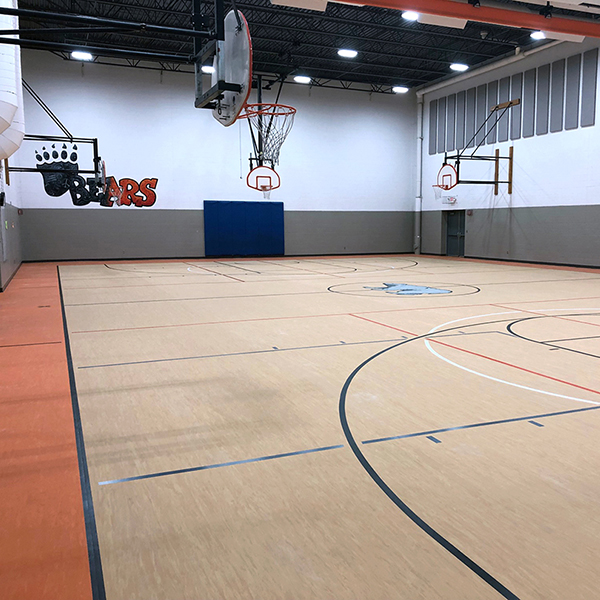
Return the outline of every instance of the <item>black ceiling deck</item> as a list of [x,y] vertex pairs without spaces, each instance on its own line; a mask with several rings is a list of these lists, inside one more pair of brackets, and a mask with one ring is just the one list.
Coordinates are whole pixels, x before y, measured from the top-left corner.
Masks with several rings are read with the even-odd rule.
[[[253,42],[255,72],[285,76],[299,74],[311,76],[317,85],[333,84],[345,87],[366,87],[372,91],[389,92],[392,85],[402,85],[410,88],[435,81],[450,74],[449,64],[458,62],[474,66],[510,53],[517,47],[531,45],[530,30],[469,22],[463,30],[421,24],[404,20],[400,11],[330,3],[324,12],[274,6],[267,0],[241,0],[237,5],[247,18]],[[98,62],[172,70],[187,70],[193,48],[192,38],[151,31],[109,31],[74,23],[63,23],[40,16],[21,17],[20,27],[29,30],[20,37],[31,42],[30,47],[46,48],[68,58],[69,53],[45,43],[64,43],[104,50],[94,52]],[[187,29],[191,28],[192,0],[21,0],[19,8],[82,15]],[[337,48],[348,47],[360,52],[354,60],[337,56]],[[213,13],[213,1],[203,3],[209,16]]]

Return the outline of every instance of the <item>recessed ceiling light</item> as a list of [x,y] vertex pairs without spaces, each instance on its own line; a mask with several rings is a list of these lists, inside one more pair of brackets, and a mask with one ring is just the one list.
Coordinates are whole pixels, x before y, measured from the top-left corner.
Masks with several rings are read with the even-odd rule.
[[394,86],[391,91],[397,94],[403,94],[408,92],[409,90],[409,88],[404,86]]
[[311,77],[307,76],[299,75],[294,76],[294,81],[298,83],[305,84],[310,84],[312,80]]
[[544,32],[542,31],[536,31],[531,33],[530,37],[535,40],[542,40],[546,38],[546,36]]
[[458,63],[454,63],[450,65],[450,69],[451,69],[455,71],[465,71],[469,69],[469,66],[464,64]]
[[211,65],[203,65],[201,68],[202,72],[205,73],[210,74],[215,72],[215,68]]
[[348,49],[339,49],[337,54],[345,58],[354,58],[356,57],[358,53],[356,50]]
[[420,15],[416,12],[412,11],[404,11],[402,14],[402,18],[406,20],[413,21],[417,21]]
[[93,60],[93,55],[87,52],[81,51],[75,51],[71,52],[71,58],[72,58],[76,60],[89,61]]

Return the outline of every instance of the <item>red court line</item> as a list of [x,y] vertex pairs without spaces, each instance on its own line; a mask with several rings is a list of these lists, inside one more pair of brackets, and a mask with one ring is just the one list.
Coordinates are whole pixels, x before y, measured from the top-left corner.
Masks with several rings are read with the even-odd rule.
[[[84,330],[69,332],[72,334],[84,334],[97,333],[140,330],[162,328],[170,328],[225,324],[250,322],[259,321],[268,321],[307,318],[318,318],[342,316],[347,316],[351,313],[335,313],[331,314],[306,315],[279,317],[272,317],[248,319],[222,321],[200,322],[166,325],[142,326],[135,327],[93,330]],[[397,309],[390,309],[370,311],[362,311],[353,313],[354,316],[361,314],[371,314],[388,313],[421,310],[438,310],[446,308],[464,308],[490,306],[495,306],[486,302],[481,304],[456,305],[445,307],[436,306],[430,307],[421,307]],[[600,298],[600,296],[596,297],[568,299],[559,299],[543,301],[527,301],[519,303],[548,302],[557,302],[596,299]],[[517,311],[520,309],[509,309]]]
[[[443,346],[450,348],[472,355],[500,364],[548,379],[557,382],[600,395],[600,391],[589,388],[564,380],[557,378],[510,363],[485,355],[449,344],[432,338],[431,341]],[[411,335],[416,336],[417,334],[410,332],[379,322],[364,318],[354,314],[349,315],[375,324]]]

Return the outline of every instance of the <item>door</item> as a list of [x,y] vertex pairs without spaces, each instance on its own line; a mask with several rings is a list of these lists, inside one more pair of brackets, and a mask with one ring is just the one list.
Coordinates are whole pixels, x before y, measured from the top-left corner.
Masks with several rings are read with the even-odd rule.
[[446,211],[446,255],[460,257],[464,256],[465,221],[465,211],[461,210]]

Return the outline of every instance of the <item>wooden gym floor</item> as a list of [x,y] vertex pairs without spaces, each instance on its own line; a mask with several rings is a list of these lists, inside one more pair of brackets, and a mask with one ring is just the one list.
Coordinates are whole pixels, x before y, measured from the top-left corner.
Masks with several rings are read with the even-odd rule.
[[[290,259],[217,260],[60,264],[54,264],[24,265],[0,301],[1,416],[0,456],[3,487],[0,504],[5,524],[0,552],[0,581],[6,598],[123,600],[314,599],[482,600],[500,598],[531,600],[590,600],[600,587],[600,520],[597,509],[600,492],[600,271],[403,255]],[[63,310],[69,335],[63,337]]]

